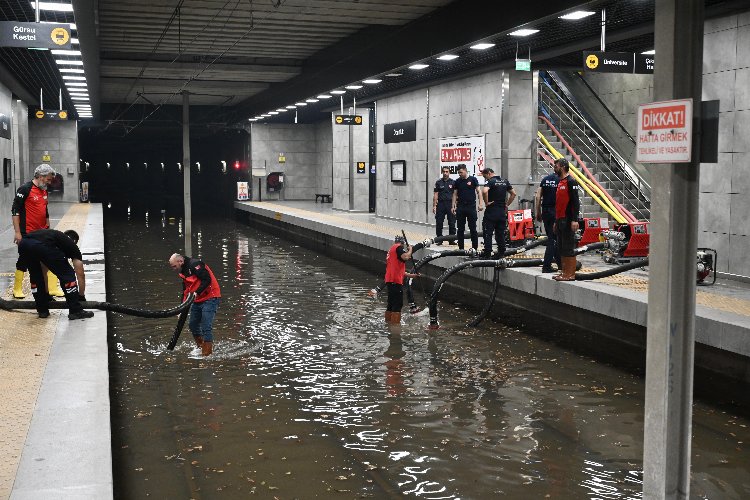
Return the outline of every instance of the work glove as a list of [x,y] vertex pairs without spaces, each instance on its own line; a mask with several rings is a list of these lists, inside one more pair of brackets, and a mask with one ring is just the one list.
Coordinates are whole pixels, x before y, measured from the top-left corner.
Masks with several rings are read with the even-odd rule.
[[86,299],[85,295],[79,293],[78,295],[79,301],[84,302],[86,301]]

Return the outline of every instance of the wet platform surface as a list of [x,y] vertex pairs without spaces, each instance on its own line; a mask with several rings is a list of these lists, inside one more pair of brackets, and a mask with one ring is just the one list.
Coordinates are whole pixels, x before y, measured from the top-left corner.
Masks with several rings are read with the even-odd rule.
[[[638,269],[595,281],[559,283],[552,279],[552,274],[542,274],[538,268],[506,269],[501,283],[505,286],[547,299],[645,327],[647,314],[648,270]],[[323,204],[306,201],[289,201],[255,202],[235,202],[235,208],[363,245],[387,251],[395,235],[403,229],[411,243],[434,237],[434,226],[383,218],[367,213],[355,213],[335,210]],[[696,298],[696,340],[706,345],[750,357],[750,284],[719,278],[714,286],[698,286]],[[593,253],[578,258],[583,264],[582,272],[595,272],[613,267],[602,261],[600,256]],[[432,262],[435,266],[447,268],[461,260],[449,257]],[[475,270],[468,273],[487,281],[491,279],[491,270]],[[433,246],[417,254],[418,259],[427,252],[442,251],[457,247],[445,246]],[[531,250],[530,255],[542,256],[544,248]]]
[[[107,321],[105,312],[97,312],[94,318],[69,322],[66,309],[52,310],[49,318],[39,319],[34,310],[0,311],[0,377],[3,393],[0,414],[0,498],[25,499],[112,498],[112,482],[106,333]],[[81,237],[79,245],[84,258],[87,283],[87,300],[105,301],[103,221],[101,205],[51,203],[50,208],[51,226],[59,230],[75,229]],[[0,234],[2,250],[0,285],[4,298],[12,300],[12,288],[17,252],[11,229]],[[26,274],[24,286],[27,301],[32,299]]]

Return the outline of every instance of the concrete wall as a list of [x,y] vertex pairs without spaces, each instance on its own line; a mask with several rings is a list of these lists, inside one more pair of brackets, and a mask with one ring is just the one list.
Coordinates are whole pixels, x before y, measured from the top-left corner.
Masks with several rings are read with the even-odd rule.
[[[266,174],[273,172],[284,172],[284,191],[280,194],[263,192],[262,199],[310,200],[314,198],[315,193],[321,192],[330,193],[330,135],[325,131],[331,127],[327,123],[322,125],[298,124],[254,124],[251,128],[251,162],[253,169],[261,169],[265,167]],[[279,164],[279,156],[283,152],[286,161]],[[327,185],[327,191],[317,191]],[[326,184],[325,174],[326,167],[328,180]]]
[[742,14],[710,20],[705,23],[703,65],[703,100],[720,99],[719,163],[715,164],[701,164],[699,245],[716,248],[719,254],[719,270],[728,273],[750,276],[750,261],[747,257],[747,250],[750,246],[750,200],[747,195],[750,190],[750,177],[747,172],[750,161],[750,10]]
[[[369,211],[369,185],[368,176],[369,168],[365,168],[365,173],[357,173],[356,162],[364,162],[369,166],[369,118],[370,110],[366,108],[357,109],[356,115],[361,115],[363,120],[362,125],[347,126],[334,124],[333,118],[338,111],[331,115],[333,159],[333,208],[344,210]],[[350,177],[353,177],[354,196],[350,204]],[[350,109],[344,111],[351,114],[354,110]],[[350,159],[350,147],[353,151]],[[350,141],[350,128],[351,130],[351,144]]]
[[10,139],[0,137],[0,176],[2,176],[2,160],[9,157],[12,161],[11,182],[6,186],[4,182],[0,183],[0,211],[4,214],[0,219],[0,232],[8,228],[12,225],[10,214],[11,207],[16,190],[20,184],[25,181],[28,170],[29,147],[28,108],[26,104],[14,98],[10,90],[0,83],[0,111],[10,119],[11,135]]
[[[77,126],[77,121],[49,121],[31,120],[29,124],[30,146],[30,155],[29,164],[32,174],[35,167],[42,163],[50,164],[63,178],[64,188],[63,193],[55,192],[50,192],[50,200],[58,200],[76,202],[79,198],[78,180],[79,176],[79,156]],[[50,154],[51,161],[43,161],[43,155]],[[29,174],[25,180],[31,179],[33,175]]]
[[590,85],[615,116],[632,136],[636,138],[637,122],[637,108],[639,104],[653,101],[653,75],[610,74],[602,73],[584,73],[584,77]]
[[[376,215],[424,223],[435,223],[431,210],[432,186],[440,175],[439,158],[439,138],[485,134],[485,153],[487,164],[499,172],[502,146],[501,134],[502,122],[502,87],[504,75],[503,71],[495,71],[406,93],[378,101],[377,105],[378,131],[377,154],[377,192]],[[384,124],[407,120],[417,120],[416,141],[412,142],[389,144],[383,143],[382,128]],[[390,164],[391,160],[406,160],[406,184],[393,184],[390,179]]]

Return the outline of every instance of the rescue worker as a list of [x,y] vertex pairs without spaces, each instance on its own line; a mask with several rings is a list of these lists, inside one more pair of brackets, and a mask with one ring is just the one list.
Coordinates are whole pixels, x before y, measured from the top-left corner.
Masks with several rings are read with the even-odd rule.
[[[19,243],[19,253],[29,270],[32,293],[34,297],[39,318],[49,318],[49,299],[42,269],[42,264],[59,278],[69,310],[68,319],[74,320],[94,317],[94,313],[90,311],[85,311],[79,301],[85,301],[85,276],[81,253],[77,245],[79,237],[75,231],[69,230],[64,233],[56,230],[48,229],[42,229],[26,233]],[[71,259],[73,266],[69,264],[67,259]]]
[[212,353],[213,335],[212,331],[214,318],[218,307],[221,295],[219,285],[209,266],[199,259],[192,258],[175,253],[169,258],[169,266],[178,273],[183,282],[183,301],[187,299],[189,293],[194,292],[196,296],[190,310],[189,327],[197,347],[203,356],[207,356]]
[[493,168],[486,168],[481,172],[487,183],[482,189],[482,194],[485,206],[485,212],[483,220],[484,251],[483,257],[490,258],[492,253],[492,238],[494,233],[498,248],[498,257],[503,258],[505,250],[505,234],[507,226],[507,209],[516,197],[516,193],[507,179],[495,176]]
[[553,172],[542,179],[538,188],[535,194],[535,209],[536,219],[542,222],[548,239],[543,262],[542,273],[551,273],[555,271],[551,266],[553,260],[557,263],[558,269],[561,269],[560,257],[557,245],[555,232],[553,228],[555,221],[556,194],[559,178],[556,173]]
[[[18,245],[21,241],[23,236],[32,231],[49,228],[48,197],[47,188],[55,178],[56,174],[53,168],[47,164],[42,164],[35,168],[33,180],[24,184],[17,189],[11,210],[14,233],[14,243]],[[16,265],[13,293],[14,298],[20,299],[25,298],[22,288],[24,274],[27,270],[27,266],[19,255]],[[59,285],[56,277],[44,269],[43,273],[47,282],[47,290],[54,296],[64,296],[63,292]]]
[[578,183],[569,172],[569,164],[567,159],[560,158],[555,161],[554,167],[559,179],[556,194],[556,217],[555,228],[562,266],[559,274],[552,278],[558,281],[575,281],[576,264],[575,249],[576,244],[575,235],[579,227],[578,217],[580,210],[580,202],[578,192]]
[[401,316],[401,312],[403,305],[403,289],[404,277],[414,278],[420,275],[407,272],[405,262],[412,258],[413,247],[401,241],[397,241],[390,248],[387,254],[385,280],[388,293],[388,301],[385,316],[386,323],[396,324],[400,324]]
[[[443,236],[443,225],[446,215],[448,219],[449,235],[454,235],[456,231],[455,221],[455,216],[452,210],[452,202],[454,187],[454,180],[450,178],[450,170],[447,166],[442,168],[442,177],[435,182],[433,200],[433,214],[435,214],[436,226],[436,236],[439,237]],[[442,246],[443,241],[435,243]]]
[[458,168],[459,179],[455,180],[452,201],[452,212],[456,214],[457,224],[457,243],[459,249],[464,249],[464,231],[467,221],[469,226],[471,240],[473,249],[477,251],[478,245],[478,236],[476,227],[477,217],[477,201],[479,211],[485,210],[484,209],[478,181],[475,176],[469,176],[467,170],[466,165],[460,164]]

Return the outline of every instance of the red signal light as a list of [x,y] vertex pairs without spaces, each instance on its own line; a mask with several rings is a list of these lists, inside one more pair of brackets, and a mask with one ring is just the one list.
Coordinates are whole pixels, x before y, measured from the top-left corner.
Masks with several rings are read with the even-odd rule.
[[239,161],[235,161],[234,164],[234,168],[235,170],[239,170],[241,167],[240,163]]

